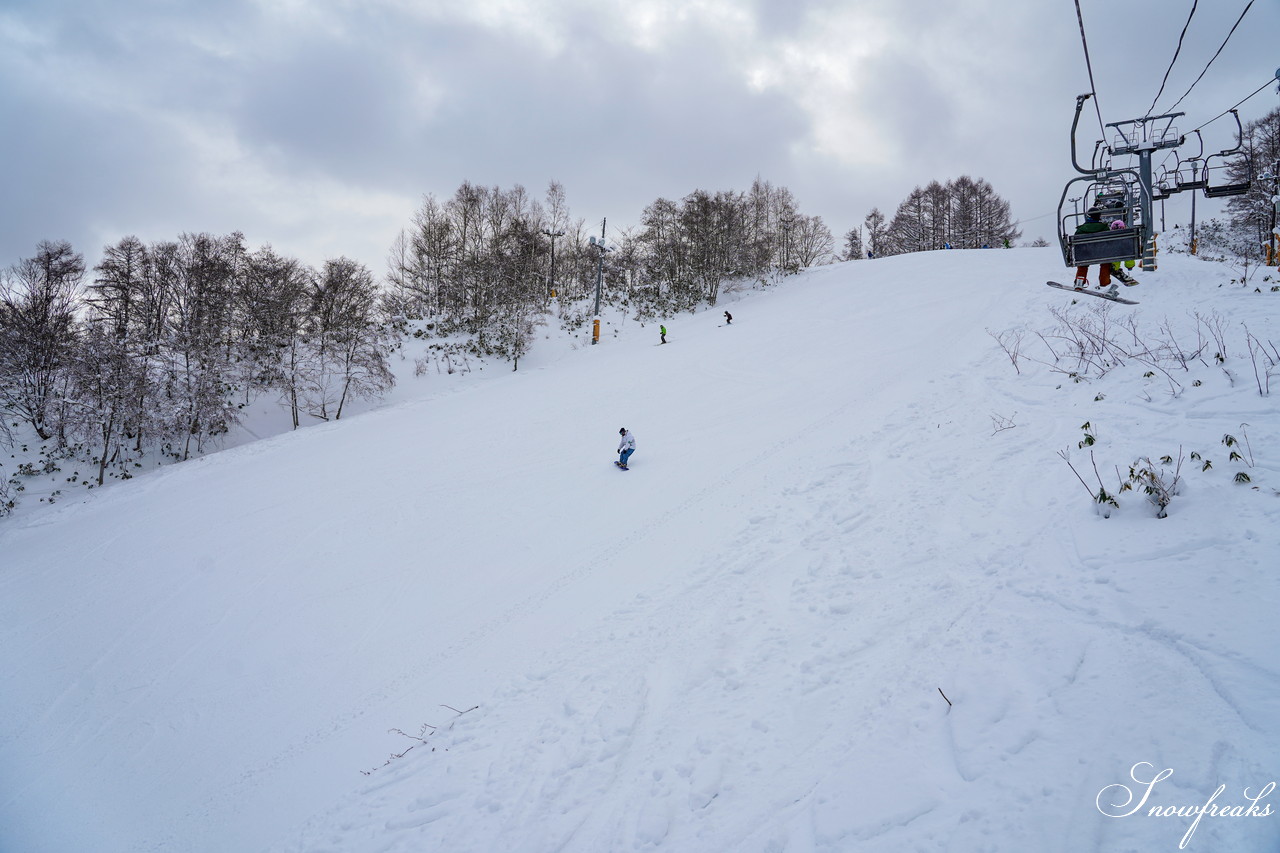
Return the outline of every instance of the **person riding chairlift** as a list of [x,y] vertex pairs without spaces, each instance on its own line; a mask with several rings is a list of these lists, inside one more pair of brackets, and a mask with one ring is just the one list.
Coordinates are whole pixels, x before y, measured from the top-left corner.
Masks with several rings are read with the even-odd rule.
[[[1075,232],[1076,235],[1109,231],[1109,226],[1101,220],[1101,211],[1095,207],[1087,211],[1085,221],[1078,226]],[[1088,264],[1077,266],[1074,287],[1079,290],[1087,289],[1088,285],[1087,277]],[[1099,264],[1099,288],[1108,288],[1111,284],[1111,267],[1110,263]]]
[[[1137,280],[1128,275],[1127,270],[1131,270],[1136,266],[1136,262],[1132,259],[1123,261],[1123,269],[1119,261],[1111,263],[1111,271],[1114,276],[1127,286],[1133,286],[1138,284]],[[1110,230],[1120,230],[1127,227],[1126,223],[1121,219],[1116,219],[1110,223]]]

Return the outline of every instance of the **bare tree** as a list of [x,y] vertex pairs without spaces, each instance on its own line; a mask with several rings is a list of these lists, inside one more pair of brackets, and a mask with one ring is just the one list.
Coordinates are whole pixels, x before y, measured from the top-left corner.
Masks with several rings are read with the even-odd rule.
[[378,294],[371,272],[361,264],[346,258],[327,260],[320,274],[311,284],[301,340],[304,354],[300,367],[297,397],[302,410],[321,420],[339,419],[348,400],[380,395],[392,387],[394,379],[387,365],[382,330],[377,317]]
[[866,248],[869,256],[876,256],[892,253],[889,241],[889,233],[885,218],[878,208],[873,208],[867,215],[864,220],[867,235]]
[[1268,248],[1273,264],[1277,256],[1277,206],[1274,200],[1280,193],[1280,107],[1260,119],[1245,125],[1241,142],[1243,150],[1240,156],[1226,163],[1224,178],[1214,178],[1231,184],[1250,185],[1248,192],[1229,197],[1226,209],[1232,224],[1245,235],[1258,259],[1263,259]]
[[5,415],[17,417],[28,423],[43,441],[59,436],[61,405],[67,380],[67,362],[76,345],[74,316],[85,269],[83,258],[65,241],[42,241],[33,257],[21,260],[0,279],[0,409]]
[[842,260],[854,260],[861,259],[863,255],[861,232],[859,228],[852,228],[845,235],[842,256]]
[[941,240],[933,210],[930,205],[925,191],[917,187],[899,206],[888,228],[891,235],[894,252],[901,253],[924,251],[943,247],[945,241]]
[[185,460],[193,450],[201,450],[209,439],[224,434],[240,420],[237,398],[236,356],[232,324],[237,275],[244,255],[242,234],[236,233],[220,239],[208,234],[182,234],[169,272],[174,275],[161,350],[168,430],[172,437],[174,453]]
[[797,263],[803,268],[830,262],[834,254],[834,238],[820,216],[802,216],[797,217],[793,230],[794,249]]
[[975,248],[1011,245],[1022,234],[1012,222],[1008,203],[997,195],[987,182],[963,176],[945,184],[934,181],[924,188],[916,187],[899,206],[889,226],[885,249],[877,254],[925,251],[946,248]]
[[279,392],[290,412],[294,429],[300,425],[298,394],[303,355],[301,338],[308,292],[314,282],[315,272],[294,259],[280,256],[267,245],[247,257],[243,276],[239,277],[235,303],[236,327],[239,332],[240,383],[246,402],[257,392],[272,390]]
[[137,359],[127,336],[112,326],[109,318],[102,318],[88,323],[69,365],[69,405],[66,417],[71,432],[91,447],[92,459],[97,468],[97,484],[103,485],[107,468],[115,462],[128,462],[127,445],[131,427],[134,423],[136,401],[147,395],[143,387],[147,381],[144,363]]

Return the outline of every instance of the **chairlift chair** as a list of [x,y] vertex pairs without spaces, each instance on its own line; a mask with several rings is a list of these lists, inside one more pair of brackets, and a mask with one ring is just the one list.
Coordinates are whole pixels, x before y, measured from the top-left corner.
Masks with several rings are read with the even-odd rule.
[[[1099,167],[1099,146],[1095,147],[1092,170],[1081,167],[1076,155],[1076,133],[1083,105],[1092,93],[1078,96],[1071,131],[1072,164],[1078,175],[1065,184],[1058,208],[1058,236],[1066,266],[1073,267],[1142,259],[1149,225],[1141,219],[1142,201],[1146,191],[1137,172],[1132,169],[1113,169],[1109,164]],[[1076,229],[1089,211],[1096,211],[1101,221],[1112,222],[1122,219],[1126,227],[1077,235]],[[1088,182],[1082,197],[1090,200],[1086,209],[1066,210],[1067,200],[1075,184]]]
[[1094,199],[1092,209],[1099,213],[1101,221],[1108,224],[1118,219],[1128,222],[1132,217],[1133,205],[1133,193],[1128,185],[1122,181],[1105,183],[1095,186],[1093,195]]
[[[1071,267],[1142,259],[1147,227],[1141,220],[1139,198],[1141,187],[1136,174],[1130,170],[1109,171],[1100,177],[1081,176],[1067,183],[1059,207],[1059,238],[1065,263]],[[1064,211],[1063,205],[1072,185],[1083,181],[1090,181],[1083,197],[1092,200],[1085,210]],[[1119,220],[1125,222],[1125,227],[1077,235],[1076,229],[1089,213],[1096,213],[1102,222],[1111,223]]]
[[1175,188],[1174,192],[1201,190],[1205,187],[1205,182],[1202,170],[1200,165],[1204,157],[1204,147],[1203,138],[1199,129],[1193,131],[1199,143],[1199,150],[1195,156],[1180,158],[1172,173]]
[[1163,168],[1158,178],[1153,182],[1152,195],[1152,200],[1164,200],[1169,198],[1177,191],[1174,186],[1174,181],[1171,173],[1167,168]]
[[1246,172],[1246,177],[1244,181],[1235,183],[1212,184],[1212,168],[1225,169],[1227,164],[1211,167],[1207,158],[1204,170],[1204,184],[1201,190],[1206,198],[1216,198],[1240,195],[1247,193],[1252,187],[1252,168],[1250,163],[1246,160],[1244,164]]
[[[1237,144],[1233,148],[1222,151],[1205,158],[1202,174],[1202,191],[1206,198],[1218,198],[1246,194],[1252,187],[1252,163],[1250,158],[1245,158],[1242,162],[1244,169],[1244,181],[1214,184],[1211,179],[1217,169],[1219,174],[1228,167],[1227,159],[1241,152],[1243,136],[1242,128],[1237,109],[1229,110],[1235,118],[1237,125]],[[1217,165],[1212,164],[1215,159],[1223,161]]]
[[1206,185],[1206,180],[1197,158],[1193,158],[1188,160],[1179,162],[1173,174],[1177,191],[1186,191],[1203,190]]

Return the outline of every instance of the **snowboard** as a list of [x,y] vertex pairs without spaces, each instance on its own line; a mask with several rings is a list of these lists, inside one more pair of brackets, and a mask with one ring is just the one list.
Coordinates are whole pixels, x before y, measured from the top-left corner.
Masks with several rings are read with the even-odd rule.
[[615,460],[613,463],[618,469],[623,470],[629,470],[629,467],[623,465],[619,462]]
[[1047,281],[1046,285],[1056,288],[1079,294],[1088,295],[1124,304],[1133,305],[1139,304],[1137,301],[1109,295],[1105,291],[1101,291],[1092,289],[1084,289],[1078,290],[1073,287],[1053,281]]

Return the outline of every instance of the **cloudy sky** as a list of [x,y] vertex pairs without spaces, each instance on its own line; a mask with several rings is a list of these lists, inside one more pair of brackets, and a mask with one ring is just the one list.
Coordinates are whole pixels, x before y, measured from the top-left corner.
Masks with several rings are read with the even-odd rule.
[[[345,254],[382,274],[390,245],[428,193],[447,198],[463,180],[508,188],[518,183],[540,198],[551,179],[563,183],[573,217],[620,228],[636,223],[647,203],[701,189],[747,190],[756,175],[792,189],[804,213],[821,215],[838,238],[876,206],[889,215],[914,187],[963,175],[987,179],[1024,222],[1024,239],[1053,238],[1057,198],[1070,176],[1069,133],[1076,95],[1091,90],[1074,0],[204,0],[0,0],[0,161],[4,176],[0,220],[0,268],[32,254],[41,239],[67,239],[94,264],[105,246],[131,233],[150,243],[184,233],[243,231],[251,248],[265,244],[312,264]],[[1209,64],[1250,0],[1080,0],[1103,123],[1165,112],[1181,97],[1179,131],[1198,128],[1269,82],[1279,64],[1280,1],[1256,0],[1221,55]],[[1272,84],[1240,107],[1245,122],[1280,106]],[[1235,125],[1227,115],[1202,130],[1210,150],[1230,146]],[[1090,154],[1101,126],[1092,106],[1082,122],[1082,151]],[[1159,100],[1152,109],[1194,4],[1196,9]],[[1167,204],[1170,218],[1190,202],[1185,194]]]

